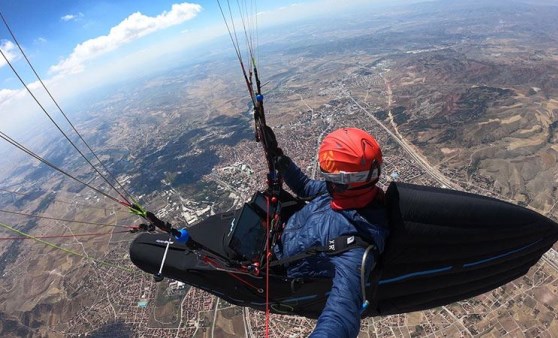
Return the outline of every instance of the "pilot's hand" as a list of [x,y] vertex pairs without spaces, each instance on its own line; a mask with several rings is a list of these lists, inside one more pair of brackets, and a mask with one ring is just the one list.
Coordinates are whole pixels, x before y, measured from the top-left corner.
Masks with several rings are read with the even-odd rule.
[[272,129],[268,126],[264,126],[263,130],[263,134],[265,141],[269,154],[270,155],[274,158],[283,155],[283,153],[282,149],[278,147],[278,145],[276,137]]
[[290,165],[292,161],[288,156],[282,153],[279,155],[274,157],[274,161],[275,169],[279,171],[280,173],[284,173],[288,168]]

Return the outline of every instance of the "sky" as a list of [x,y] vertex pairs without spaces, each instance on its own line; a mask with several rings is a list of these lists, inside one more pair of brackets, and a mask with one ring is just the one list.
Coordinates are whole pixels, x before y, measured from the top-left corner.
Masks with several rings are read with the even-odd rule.
[[[29,60],[49,90],[57,100],[74,97],[90,89],[152,69],[165,66],[169,55],[180,53],[226,34],[226,28],[216,0],[191,2],[138,0],[100,1],[78,0],[2,0],[0,4],[0,11]],[[16,129],[31,118],[30,114],[39,108],[4,58],[12,65],[37,98],[48,108],[51,104],[4,23],[0,21],[0,49],[5,56],[0,55],[0,130]],[[389,0],[290,0],[230,1],[234,12],[238,2],[246,5],[247,11],[257,15],[258,27],[276,25],[310,16],[332,14],[341,9],[358,7]],[[221,5],[227,10],[227,1],[221,0]]]

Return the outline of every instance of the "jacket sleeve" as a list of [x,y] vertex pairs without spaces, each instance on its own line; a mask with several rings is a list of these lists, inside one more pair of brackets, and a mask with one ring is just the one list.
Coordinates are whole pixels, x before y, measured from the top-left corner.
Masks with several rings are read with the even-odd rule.
[[[332,261],[335,267],[335,275],[333,279],[333,285],[324,309],[319,317],[315,328],[310,337],[314,338],[323,337],[348,338],[357,337],[360,328],[361,310],[363,299],[360,282],[360,269],[362,257],[364,249],[358,248],[346,252],[340,255],[332,257]],[[369,258],[368,262],[373,264]]]
[[323,193],[327,192],[325,181],[321,181],[310,179],[307,175],[303,173],[297,165],[292,161],[291,161],[289,165],[283,174],[284,181],[293,191],[296,195],[302,198],[312,197],[317,195]]

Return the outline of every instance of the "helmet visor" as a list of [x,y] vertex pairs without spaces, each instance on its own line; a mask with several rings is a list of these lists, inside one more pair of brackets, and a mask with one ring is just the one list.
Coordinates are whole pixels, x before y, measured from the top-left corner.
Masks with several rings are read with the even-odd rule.
[[379,172],[378,168],[374,168],[371,172],[370,170],[357,172],[347,172],[341,171],[337,173],[330,173],[326,172],[320,168],[320,172],[322,176],[327,181],[334,183],[341,184],[362,183],[371,181],[377,179]]

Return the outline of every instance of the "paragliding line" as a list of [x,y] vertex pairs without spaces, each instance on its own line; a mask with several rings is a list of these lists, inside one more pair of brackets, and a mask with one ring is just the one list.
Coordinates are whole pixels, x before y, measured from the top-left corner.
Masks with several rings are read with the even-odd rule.
[[125,202],[118,202],[128,207],[132,205],[128,201],[114,186],[91,162],[82,152],[71,140],[68,136],[54,120],[39,101],[29,88],[15,69],[4,53],[0,49],[0,54],[1,54],[16,76],[41,109],[47,116],[50,120],[63,135],[74,148],[87,162],[104,180],[108,185],[112,188],[123,198]]
[[42,219],[52,220],[71,223],[85,224],[92,225],[96,225],[108,227],[122,227],[131,229],[135,227],[131,226],[115,225],[109,224],[92,222],[80,221],[64,219],[57,218],[44,216],[34,215],[20,212],[5,210],[0,209],[0,212],[18,215],[25,216]]
[[[263,293],[264,291],[260,288],[259,288],[247,281],[246,281],[238,276],[234,273],[229,271],[223,270],[224,271],[232,277],[236,279],[255,290],[259,293]],[[219,270],[219,267],[216,262],[211,259],[210,257],[206,256],[204,258],[203,256],[203,261],[215,268]]]
[[[242,55],[239,47],[234,38],[223,10],[221,4],[219,0],[217,0],[218,5],[231,40],[241,67],[242,72],[249,92],[252,103],[255,108],[256,104],[256,100],[252,86],[251,77],[251,72],[249,77],[248,76],[242,59]],[[233,25],[234,37],[236,37],[236,31],[234,31],[234,20],[232,20],[232,13],[231,15],[231,20]]]
[[55,244],[41,239],[16,229],[6,224],[0,222],[0,226],[8,230],[18,234],[21,236],[31,239],[48,246],[62,251],[72,255],[84,258],[108,267],[113,267],[123,271],[129,272],[133,272],[133,270],[111,263],[96,259],[79,253],[72,250],[61,247]]
[[[69,124],[81,140],[86,146],[109,175],[126,194],[131,197],[131,196],[118,181],[114,176],[103,163],[89,145],[78,131],[74,125],[69,119],[58,103],[48,89],[38,74],[25,53],[19,43],[7,22],[0,11],[0,17],[5,25],[12,38],[18,47],[21,53],[27,62],[27,63],[39,81],[46,92]],[[105,177],[101,175],[109,184],[114,189],[118,192],[120,196],[126,200],[118,191],[115,187],[111,185]],[[96,169],[93,164],[88,161],[94,169]],[[87,160],[84,155],[79,153]],[[71,143],[73,142],[68,139]],[[96,170],[99,174],[101,173]],[[12,66],[12,70],[14,69]]]
[[[89,208],[101,210],[105,210],[106,211],[108,209],[86,204],[76,202],[72,202],[56,198],[53,203],[62,203],[70,205],[81,206]],[[27,194],[6,189],[0,188],[0,191],[17,195],[24,196],[28,196]]]
[[[270,247],[277,233],[274,228],[278,216],[277,207],[271,216],[270,203],[276,204],[282,188],[282,182],[281,175],[276,170],[273,158],[273,153],[278,149],[271,149],[271,145],[268,138],[268,129],[266,125],[263,101],[264,98],[261,92],[261,83],[259,78],[254,55],[253,44],[251,40],[248,36],[245,19],[240,4],[237,2],[249,52],[250,60],[250,64],[249,73],[247,73],[242,57],[232,11],[229,0],[227,2],[232,29],[230,27],[219,0],[217,0],[218,5],[229,34],[231,41],[236,52],[254,109],[253,113],[255,129],[255,138],[257,142],[261,142],[263,147],[268,167],[267,182],[268,187],[266,195],[267,205],[267,214],[266,218],[267,236],[265,257],[266,271],[266,322],[265,335],[269,338],[269,319],[270,315],[269,298],[269,269]],[[256,91],[254,91],[254,84],[252,81],[252,75],[255,79]]]
[[87,183],[75,177],[61,169],[56,166],[33,152],[10,137],[4,133],[0,131],[0,137],[24,152],[38,160],[54,169],[72,179],[86,186],[104,196],[126,207],[130,207],[129,203],[121,201],[117,199],[98,189],[93,187]]
[[266,203],[267,207],[266,216],[266,232],[267,236],[266,243],[266,275],[265,279],[266,287],[266,318],[265,331],[266,337],[269,337],[269,321],[270,317],[269,296],[269,259],[271,254],[270,251],[270,235],[269,237],[270,231],[270,200],[269,196],[266,196]]
[[[130,231],[119,231],[115,232],[111,231],[110,232],[98,233],[73,234],[67,235],[50,235],[38,236],[34,236],[34,238],[61,238],[79,237],[96,236],[101,236],[113,234],[118,233],[127,233]],[[33,238],[24,236],[20,236],[22,237],[0,237],[0,240],[18,240],[33,239]]]

